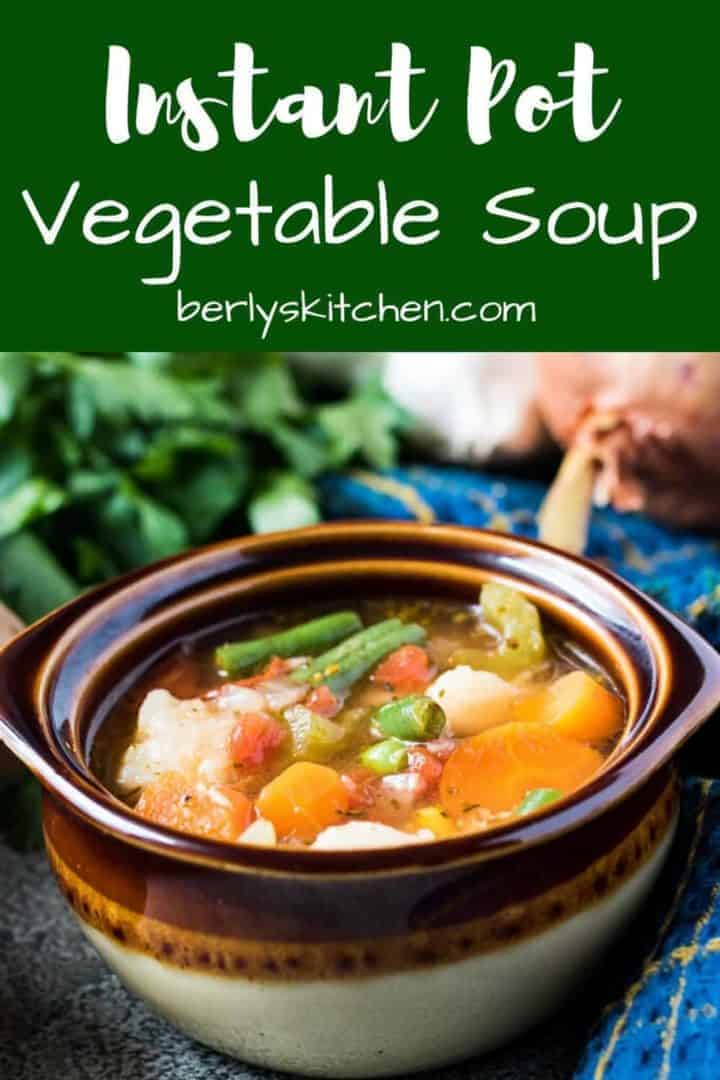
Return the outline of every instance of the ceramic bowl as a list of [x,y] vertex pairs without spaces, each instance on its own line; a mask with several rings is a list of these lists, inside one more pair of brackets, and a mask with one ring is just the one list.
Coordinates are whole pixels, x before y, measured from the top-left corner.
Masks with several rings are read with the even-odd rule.
[[[44,824],[48,854],[60,887],[85,933],[122,980],[159,1012],[197,1039],[252,1063],[312,1075],[371,1077],[439,1066],[496,1047],[551,1012],[577,987],[645,900],[669,850],[677,817],[678,789],[672,758],[680,745],[720,702],[720,658],[691,629],[600,567],[519,538],[456,527],[353,523],[233,541],[176,558],[82,597],[22,633],[0,653],[0,735],[44,785]],[[152,663],[181,640],[281,605],[320,598],[347,605],[354,594],[409,592],[475,600],[479,586],[490,578],[517,585],[602,661],[625,691],[629,711],[624,735],[598,775],[579,791],[538,815],[487,832],[398,849],[334,852],[226,845],[174,832],[143,820],[104,790],[89,767],[89,751],[107,708]]]
[[[0,645],[14,636],[22,629],[23,624],[17,615],[0,602]],[[17,759],[0,742],[0,786],[3,780],[13,776],[22,770]]]

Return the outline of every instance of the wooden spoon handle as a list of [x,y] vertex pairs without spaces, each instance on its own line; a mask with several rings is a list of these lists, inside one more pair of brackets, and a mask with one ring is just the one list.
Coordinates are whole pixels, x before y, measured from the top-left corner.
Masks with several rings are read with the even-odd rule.
[[[17,614],[0,602],[0,645],[23,629],[24,624]],[[18,772],[22,767],[20,763],[1,742],[0,744],[0,778]]]
[[16,613],[0,602],[0,645],[24,628],[24,623]]

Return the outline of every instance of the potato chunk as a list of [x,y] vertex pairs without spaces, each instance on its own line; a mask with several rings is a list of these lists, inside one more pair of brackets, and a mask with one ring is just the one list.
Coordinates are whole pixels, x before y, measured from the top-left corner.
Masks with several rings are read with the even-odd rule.
[[[164,689],[150,691],[140,707],[136,735],[121,760],[117,781],[119,788],[128,793],[147,786],[163,774],[170,772],[180,774],[189,780],[202,780],[208,783],[225,783],[231,778],[232,764],[229,753],[230,738],[237,721],[237,713],[230,709],[220,707],[217,703],[197,698],[180,700]],[[263,706],[265,699],[257,695]]]

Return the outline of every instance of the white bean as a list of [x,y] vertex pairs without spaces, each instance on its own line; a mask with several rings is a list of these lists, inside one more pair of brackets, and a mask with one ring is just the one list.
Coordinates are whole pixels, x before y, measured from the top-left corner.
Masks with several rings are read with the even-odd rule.
[[440,675],[427,690],[426,694],[439,704],[444,710],[447,722],[446,733],[458,737],[470,736],[508,721],[512,719],[512,706],[518,692],[514,686],[494,673],[474,670],[468,666],[459,666]]

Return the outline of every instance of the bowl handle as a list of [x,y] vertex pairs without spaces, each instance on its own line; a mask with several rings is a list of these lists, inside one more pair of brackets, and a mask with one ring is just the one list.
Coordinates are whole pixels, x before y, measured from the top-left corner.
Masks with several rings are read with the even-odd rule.
[[8,640],[3,640],[0,622],[0,756],[7,750],[31,771],[46,787],[71,790],[63,774],[63,769],[52,749],[39,721],[35,694],[37,678],[47,656],[70,624],[116,588],[118,580],[130,585],[150,572],[146,567],[87,590],[26,628],[17,615],[1,605],[0,617],[4,617],[6,627],[16,633]]
[[4,625],[16,631],[12,637],[3,636],[0,629],[0,778],[4,768],[18,772],[23,764],[40,780],[48,784],[57,778],[57,769],[37,717],[34,696],[35,681],[44,656],[68,621],[78,601],[71,602],[26,628],[13,612],[1,605],[0,617],[5,619]]
[[[10,640],[23,629],[24,624],[18,615],[4,604],[0,603],[0,645]],[[4,778],[19,772],[21,768],[21,762],[0,741],[0,781]]]
[[651,601],[666,627],[666,639],[672,663],[673,673],[674,716],[659,740],[673,753],[678,749],[705,724],[720,706],[720,652],[707,641],[693,628],[677,616]]

